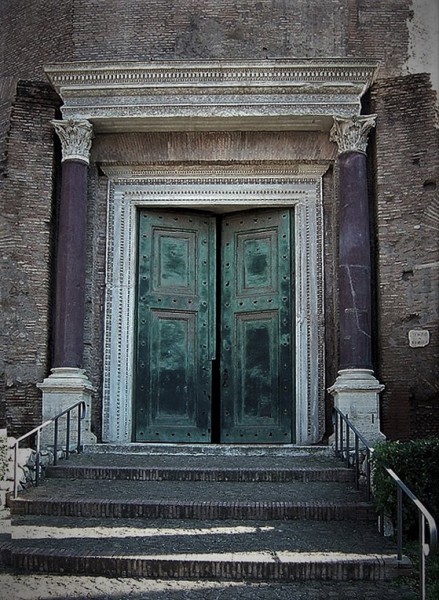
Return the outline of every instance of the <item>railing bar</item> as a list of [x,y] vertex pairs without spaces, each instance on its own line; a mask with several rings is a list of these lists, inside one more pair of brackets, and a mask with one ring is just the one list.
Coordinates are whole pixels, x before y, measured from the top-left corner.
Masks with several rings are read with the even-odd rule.
[[337,411],[335,411],[335,424],[334,422],[335,430],[335,451],[337,457],[339,454],[339,441],[338,437],[339,433],[339,416]]
[[[402,561],[403,543],[403,493],[415,504],[419,512],[420,568],[420,600],[426,600],[426,557],[436,552],[438,544],[438,532],[436,523],[432,515],[414,494],[390,468],[384,468],[397,485],[397,544],[398,560]],[[335,417],[335,451],[337,455],[341,447],[341,456],[343,460],[344,442],[344,437],[346,437],[346,446],[347,461],[349,466],[349,440],[350,430],[355,434],[355,477],[359,479],[359,439],[364,444],[366,455],[366,470],[367,490],[369,501],[372,495],[371,472],[371,458],[374,450],[349,420],[338,408],[334,407]],[[383,512],[380,522],[380,531],[384,534],[384,517]],[[429,543],[426,545],[426,521],[429,528]],[[343,431],[344,427],[343,423],[346,423],[346,436]]]
[[50,419],[27,433],[18,438],[17,438],[16,442],[19,443],[25,439],[36,433],[39,430],[49,425],[53,422],[53,419]]
[[342,418],[340,421],[340,447],[341,455],[340,453],[341,459],[343,459],[344,447],[344,422]]
[[82,410],[82,406],[78,406],[78,410],[77,431],[77,453],[79,454],[81,451],[81,430]]
[[39,486],[40,472],[40,440],[41,434],[40,429],[37,433],[36,450],[36,458],[35,465],[36,469],[35,478],[35,486],[37,487]]
[[370,465],[371,457],[371,452],[369,448],[370,447],[366,447],[366,471],[367,489],[367,493],[368,499],[370,502],[372,494],[371,483],[371,469]]
[[426,600],[426,568],[425,561],[426,557],[425,552],[425,518],[421,511],[419,514],[419,532],[420,548],[419,550],[420,554],[419,558],[420,566],[419,580],[420,590],[420,600]]
[[353,432],[357,434],[365,446],[369,446],[369,445],[367,441],[363,435],[359,431],[349,420],[338,408],[334,407],[334,410],[340,415],[341,419],[347,422],[349,422],[349,426]]
[[359,453],[359,439],[357,435],[355,435],[355,484],[356,490],[359,490],[360,484],[360,474]]
[[69,446],[70,442],[70,411],[68,411],[67,414],[66,434],[66,453],[65,457],[67,461],[68,460],[70,455],[70,450]]
[[17,498],[18,492],[18,440],[14,445],[14,498]]
[[397,551],[398,561],[402,561],[403,541],[403,493],[401,488],[397,486]]
[[59,434],[58,427],[58,418],[57,416],[54,420],[54,465],[56,465],[58,460],[57,456],[58,452],[58,432]]
[[41,442],[41,433],[44,428],[54,423],[55,428],[54,439],[54,465],[57,461],[58,439],[58,422],[59,418],[67,414],[67,433],[66,458],[68,458],[70,451],[69,445],[70,437],[70,417],[71,411],[78,407],[78,448],[81,448],[81,432],[80,421],[85,418],[86,410],[85,400],[81,400],[49,420],[34,428],[32,430],[16,439],[13,444],[8,448],[14,452],[14,464],[13,468],[14,472],[13,497],[17,499],[18,491],[18,459],[19,443],[35,434],[37,438],[36,464],[36,473],[35,477],[36,485],[38,485],[40,476]]

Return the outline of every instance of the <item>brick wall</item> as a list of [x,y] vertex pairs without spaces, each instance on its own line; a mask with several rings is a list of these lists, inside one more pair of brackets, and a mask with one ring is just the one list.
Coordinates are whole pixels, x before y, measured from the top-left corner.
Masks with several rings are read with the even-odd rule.
[[[372,107],[377,114],[375,170],[378,288],[377,292],[378,312],[378,367],[380,380],[385,384],[382,413],[384,431],[392,437],[403,439],[422,435],[433,430],[439,433],[439,314],[439,206],[437,188],[437,180],[439,173],[439,131],[434,125],[434,97],[427,75],[412,75],[379,81],[371,91]],[[410,348],[408,340],[409,329],[427,329],[431,335],[429,345],[423,348]],[[432,415],[426,429],[426,418],[419,415],[422,411]],[[411,419],[415,408],[420,418]]]
[[46,81],[42,66],[54,62],[67,61],[72,60],[73,42],[72,36],[73,26],[74,4],[73,0],[1,0],[0,5],[0,46],[1,50],[0,71],[0,162],[3,158],[5,147],[5,140],[9,125],[9,112],[18,80],[35,80]]
[[283,0],[205,0],[198,2],[187,0],[155,0],[127,5],[119,0],[106,0],[104,11],[100,0],[75,0],[74,45],[75,60],[147,60],[158,58],[176,59],[184,58],[259,58],[282,56],[309,57],[348,56],[371,57],[382,62],[384,72],[398,71],[406,58],[407,40],[407,23],[410,5],[410,0],[312,0],[287,1]]
[[47,375],[49,343],[51,324],[51,247],[52,243],[54,182],[53,178],[54,156],[53,129],[50,122],[55,116],[60,102],[47,84],[19,82],[13,107],[7,148],[8,154],[7,170],[0,182],[0,225],[2,251],[1,270],[2,294],[0,298],[0,368],[4,381],[3,415],[11,435],[16,435],[38,424],[41,418],[40,394],[34,384]]

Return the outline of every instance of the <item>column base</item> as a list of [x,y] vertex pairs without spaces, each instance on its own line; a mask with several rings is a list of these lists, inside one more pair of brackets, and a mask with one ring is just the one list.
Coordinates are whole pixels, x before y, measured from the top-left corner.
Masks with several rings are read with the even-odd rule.
[[[65,367],[51,368],[52,374],[36,387],[43,391],[42,406],[43,421],[48,420],[80,401],[85,401],[87,408],[85,417],[82,422],[82,444],[96,444],[96,437],[91,431],[91,400],[94,390],[83,369]],[[66,417],[59,421],[59,444],[64,447],[66,443]],[[71,445],[75,445],[77,430],[77,410],[71,414]],[[43,445],[53,445],[53,427],[48,426],[42,437]]]
[[328,388],[328,392],[334,397],[334,406],[346,415],[359,431],[372,446],[376,443],[386,439],[380,430],[379,403],[379,394],[385,388],[375,377],[372,370],[364,369],[345,369],[339,371],[337,379],[332,387]]

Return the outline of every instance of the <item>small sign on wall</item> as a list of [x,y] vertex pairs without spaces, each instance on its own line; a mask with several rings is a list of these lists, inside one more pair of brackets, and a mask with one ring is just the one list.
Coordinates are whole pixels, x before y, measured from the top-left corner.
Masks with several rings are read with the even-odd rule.
[[424,347],[428,345],[430,341],[430,331],[423,329],[416,329],[414,330],[410,330],[408,334],[409,342],[410,347],[415,348]]

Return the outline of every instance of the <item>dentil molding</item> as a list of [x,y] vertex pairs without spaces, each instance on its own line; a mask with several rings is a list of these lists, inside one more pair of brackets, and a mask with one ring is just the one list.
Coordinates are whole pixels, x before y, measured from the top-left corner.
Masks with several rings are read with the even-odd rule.
[[348,116],[360,113],[362,96],[376,78],[377,62],[354,59],[269,59],[248,61],[165,61],[106,63],[87,62],[58,64],[47,66],[45,71],[51,83],[63,100],[62,114],[64,119],[90,120],[97,132],[117,131],[284,130],[330,131],[333,115]]

